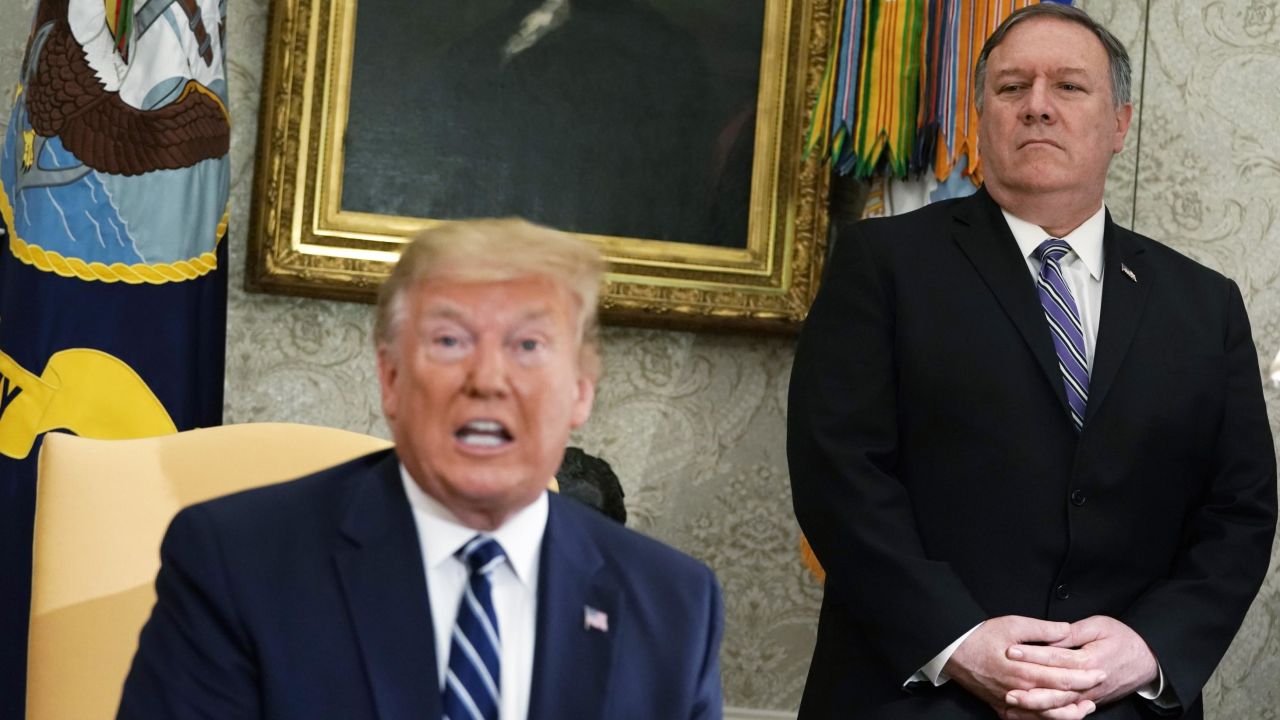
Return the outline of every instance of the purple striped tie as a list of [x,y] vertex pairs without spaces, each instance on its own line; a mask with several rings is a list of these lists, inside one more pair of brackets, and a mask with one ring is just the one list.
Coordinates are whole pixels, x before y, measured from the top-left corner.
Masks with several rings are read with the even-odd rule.
[[1048,238],[1032,253],[1041,263],[1037,284],[1041,303],[1051,330],[1073,422],[1077,431],[1082,429],[1085,410],[1087,405],[1089,377],[1086,349],[1081,321],[1074,298],[1062,275],[1060,260],[1072,250],[1065,241],[1055,238]]

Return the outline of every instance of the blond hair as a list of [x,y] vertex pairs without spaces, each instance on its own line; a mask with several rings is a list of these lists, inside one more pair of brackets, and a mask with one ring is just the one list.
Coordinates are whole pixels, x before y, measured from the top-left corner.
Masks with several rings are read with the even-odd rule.
[[569,291],[577,304],[581,370],[592,378],[598,376],[597,305],[605,264],[598,250],[591,244],[572,235],[517,218],[468,220],[444,223],[420,232],[406,246],[399,261],[379,290],[373,339],[379,347],[393,345],[404,320],[408,291],[425,283],[444,278],[464,282],[498,282],[527,277],[545,277]]

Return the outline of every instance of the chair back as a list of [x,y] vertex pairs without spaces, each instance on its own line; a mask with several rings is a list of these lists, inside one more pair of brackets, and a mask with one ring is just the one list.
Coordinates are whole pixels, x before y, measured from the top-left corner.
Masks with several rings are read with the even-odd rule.
[[60,433],[47,433],[40,450],[34,537],[31,620],[28,650],[27,720],[113,719],[139,635],[155,601],[154,580],[160,564],[159,547],[170,520],[183,507],[235,491],[295,478],[392,445],[386,440],[338,429],[287,423],[252,423],[194,430],[159,437],[125,440],[96,440]]

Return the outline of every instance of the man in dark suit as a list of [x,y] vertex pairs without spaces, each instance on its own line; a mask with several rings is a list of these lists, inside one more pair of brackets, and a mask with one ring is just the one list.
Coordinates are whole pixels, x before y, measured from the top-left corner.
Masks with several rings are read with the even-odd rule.
[[383,719],[720,718],[721,700],[718,654],[723,615],[718,585],[708,567],[546,489],[572,430],[586,421],[599,368],[594,339],[595,307],[603,264],[595,248],[571,236],[516,220],[461,222],[428,231],[409,245],[380,295],[375,331],[382,402],[397,447],[291,482],[241,493],[186,509],[175,518],[163,544],[155,610],[144,629],[120,707],[120,718]]
[[1109,158],[1121,149],[1130,119],[1128,60],[1121,43],[1079,9],[1043,3],[1012,14],[987,42],[977,67],[984,187],[970,198],[939,203],[906,215],[844,227],[797,348],[790,396],[788,449],[796,514],[827,574],[817,642],[800,712],[801,718],[1080,718],[1201,717],[1200,691],[1228,646],[1266,572],[1276,519],[1275,456],[1262,397],[1258,362],[1240,292],[1233,282],[1156,242],[1113,224],[1102,203]]

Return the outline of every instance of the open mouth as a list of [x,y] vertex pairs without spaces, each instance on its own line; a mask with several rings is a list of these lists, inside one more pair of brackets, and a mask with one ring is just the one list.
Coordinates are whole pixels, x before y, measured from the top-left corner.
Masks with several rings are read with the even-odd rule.
[[513,437],[503,424],[494,420],[481,419],[469,421],[454,432],[455,438],[465,446],[477,448],[496,448],[512,441]]

